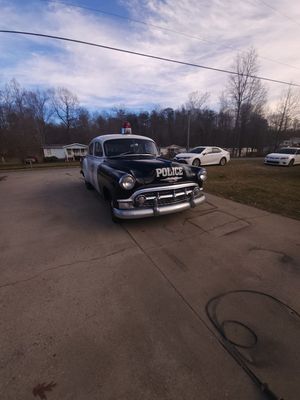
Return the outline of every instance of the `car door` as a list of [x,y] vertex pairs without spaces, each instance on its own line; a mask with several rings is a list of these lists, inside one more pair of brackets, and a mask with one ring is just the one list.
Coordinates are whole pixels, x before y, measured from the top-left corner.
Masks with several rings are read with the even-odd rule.
[[211,147],[207,147],[202,153],[201,161],[201,165],[209,165],[214,163],[214,154]]
[[95,140],[97,141],[94,141],[93,155],[90,160],[90,164],[91,182],[94,187],[100,192],[100,189],[98,183],[98,166],[102,163],[104,159],[103,156],[103,151],[102,144],[99,140]]
[[212,150],[213,152],[213,160],[214,164],[219,164],[221,159],[223,156],[222,150],[219,148],[215,147],[214,146]]
[[92,169],[93,157],[94,147],[94,143],[93,141],[89,144],[88,151],[88,152],[83,162],[84,168],[84,174],[86,181],[92,184],[93,186],[92,172],[91,174]]
[[296,151],[295,160],[295,164],[300,164],[300,149]]

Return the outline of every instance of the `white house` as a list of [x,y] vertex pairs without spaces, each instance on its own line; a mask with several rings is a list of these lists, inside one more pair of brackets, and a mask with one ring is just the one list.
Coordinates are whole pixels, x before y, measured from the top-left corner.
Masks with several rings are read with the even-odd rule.
[[292,138],[285,140],[279,145],[281,146],[300,146],[300,138],[298,137],[292,137]]
[[43,148],[44,157],[47,158],[45,159],[54,157],[58,159],[59,160],[64,160],[66,161],[79,159],[87,154],[88,146],[83,144],[75,143],[67,145],[45,145]]

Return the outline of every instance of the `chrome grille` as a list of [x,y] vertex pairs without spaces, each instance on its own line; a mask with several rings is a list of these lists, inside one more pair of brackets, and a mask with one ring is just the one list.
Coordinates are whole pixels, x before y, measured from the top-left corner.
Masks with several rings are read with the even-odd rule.
[[191,185],[186,185],[178,187],[170,188],[171,187],[166,188],[162,187],[151,190],[147,189],[148,190],[140,190],[133,195],[133,201],[139,194],[145,196],[146,200],[142,207],[152,207],[166,205],[174,204],[188,201],[191,197],[191,195],[195,187],[199,186],[195,184],[189,184]]

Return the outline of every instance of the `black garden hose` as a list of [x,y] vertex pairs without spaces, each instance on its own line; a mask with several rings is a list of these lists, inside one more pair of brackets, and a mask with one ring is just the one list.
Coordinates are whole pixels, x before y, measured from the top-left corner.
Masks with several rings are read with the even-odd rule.
[[[269,294],[260,291],[250,290],[232,290],[213,297],[207,303],[205,307],[206,314],[210,321],[221,336],[220,342],[222,345],[242,368],[268,400],[284,400],[270,390],[268,384],[262,382],[256,374],[251,370],[247,364],[249,361],[245,357],[237,348],[244,348],[246,349],[253,348],[256,344],[258,340],[256,333],[248,326],[246,324],[236,320],[225,320],[221,322],[218,320],[216,310],[218,304],[221,299],[232,294],[240,294],[245,293],[263,296],[270,299],[278,304],[300,320],[300,314],[291,307],[277,298]],[[229,324],[234,324],[243,327],[252,336],[252,342],[249,344],[238,343],[228,338],[226,334],[226,326]]]

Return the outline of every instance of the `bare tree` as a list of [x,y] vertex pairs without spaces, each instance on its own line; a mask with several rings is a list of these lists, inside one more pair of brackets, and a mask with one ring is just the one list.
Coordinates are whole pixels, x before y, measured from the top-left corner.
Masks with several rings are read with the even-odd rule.
[[66,136],[68,137],[71,127],[74,126],[78,113],[79,107],[79,102],[77,96],[67,89],[65,88],[59,88],[52,92],[52,102],[53,108],[57,116],[62,122],[66,129]]
[[196,110],[200,110],[207,106],[207,102],[210,96],[208,92],[201,93],[200,91],[194,91],[189,94],[187,103],[186,104],[186,109],[189,110],[193,111]]
[[8,155],[13,153],[17,156],[21,158],[25,157],[27,152],[32,148],[37,149],[35,138],[32,134],[32,119],[26,103],[26,92],[15,79],[13,79],[5,85],[2,91],[1,100],[1,122],[2,128],[6,133],[6,139],[4,142],[4,153]]
[[38,90],[34,91],[30,91],[26,92],[26,102],[27,106],[31,113],[33,117],[36,129],[39,139],[41,146],[45,145],[46,126],[50,119],[53,114],[53,109],[52,105],[50,101],[51,97],[51,91],[47,90],[43,91]]
[[189,94],[187,103],[186,104],[186,108],[188,112],[187,117],[187,151],[189,151],[190,145],[190,138],[191,124],[193,120],[201,111],[201,110],[207,106],[207,102],[209,98],[209,93],[207,92],[202,93],[199,91],[194,91]]
[[252,48],[246,52],[238,53],[233,68],[239,75],[231,75],[229,79],[227,92],[235,115],[235,142],[240,156],[243,143],[243,134],[245,131],[245,126],[250,117],[252,112],[260,114],[266,101],[267,94],[266,89],[262,84],[260,79],[254,77],[257,73],[259,68],[257,60],[257,52]]
[[297,114],[299,117],[300,107],[300,94],[299,90],[296,90],[290,86],[282,92],[279,102],[276,107],[276,111],[269,116],[269,122],[275,131],[275,137],[274,150],[279,146],[281,137],[288,129],[297,130]]

